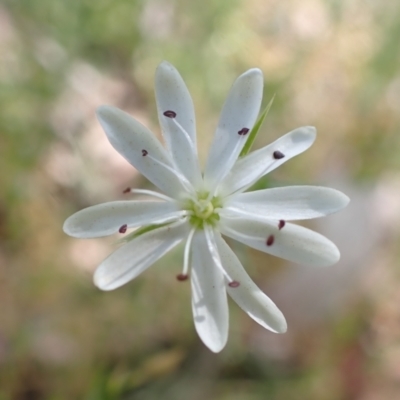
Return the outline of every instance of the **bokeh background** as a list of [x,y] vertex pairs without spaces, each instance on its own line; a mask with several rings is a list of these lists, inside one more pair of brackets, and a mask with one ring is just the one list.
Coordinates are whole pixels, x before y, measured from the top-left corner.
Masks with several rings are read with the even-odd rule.
[[[296,400],[375,400],[400,398],[400,47],[400,3],[392,0],[278,0],[39,0],[1,0],[0,13],[0,400],[72,399],[97,400],[129,399]],[[185,79],[195,102],[201,158],[205,159],[222,104],[233,80],[248,68],[261,67],[265,76],[265,105],[276,92],[275,101],[255,147],[269,143],[290,130],[303,125],[316,125],[319,137],[311,149],[282,166],[261,183],[263,187],[297,184],[317,184],[338,188],[353,198],[350,206],[341,213],[307,224],[335,241],[343,254],[339,264],[323,269],[292,265],[230,241],[251,275],[282,310],[288,319],[289,332],[281,336],[263,330],[235,305],[231,304],[230,339],[222,353],[214,355],[198,339],[192,323],[189,285],[177,282],[174,276],[181,271],[182,249],[178,249],[131,283],[113,292],[102,293],[92,285],[92,273],[98,263],[115,248],[117,238],[93,240],[71,239],[61,231],[64,218],[86,206],[121,198],[125,186],[152,188],[108,143],[94,115],[96,106],[109,103],[128,111],[159,135],[153,88],[154,69],[164,58],[174,64]]]

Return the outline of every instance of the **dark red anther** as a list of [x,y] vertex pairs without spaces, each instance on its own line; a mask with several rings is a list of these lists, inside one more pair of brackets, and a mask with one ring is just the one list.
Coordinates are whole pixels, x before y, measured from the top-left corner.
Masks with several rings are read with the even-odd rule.
[[273,152],[273,158],[276,159],[281,159],[285,157],[285,155],[281,152],[277,150]]
[[122,225],[119,229],[119,233],[123,234],[126,233],[128,227],[127,224]]
[[182,274],[182,273],[178,275],[176,276],[178,277],[176,277],[178,281],[186,281],[188,279],[188,275],[186,274]]
[[267,239],[266,241],[266,245],[268,246],[272,246],[274,242],[275,238],[274,239],[274,235],[270,235]]
[[279,220],[279,222],[278,227],[280,231],[283,227],[284,227],[286,222],[283,220]]
[[242,128],[239,132],[238,130],[238,134],[241,135],[245,136],[249,131],[249,129],[247,128]]
[[131,192],[131,188],[129,187],[128,186],[125,190],[124,189],[122,193],[125,194],[130,193]]
[[142,151],[142,156],[147,156],[148,155],[148,151],[144,149]]
[[169,118],[175,118],[176,116],[176,112],[175,112],[171,110],[168,110],[164,112],[163,115]]
[[234,281],[229,282],[228,285],[228,286],[232,288],[236,288],[240,286],[240,282],[234,280]]

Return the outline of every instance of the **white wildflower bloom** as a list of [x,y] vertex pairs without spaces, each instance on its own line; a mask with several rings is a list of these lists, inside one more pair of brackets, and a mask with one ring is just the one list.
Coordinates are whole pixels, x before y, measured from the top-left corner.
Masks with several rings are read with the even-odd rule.
[[79,238],[91,238],[126,232],[128,228],[143,227],[128,237],[127,242],[101,263],[94,275],[94,282],[100,289],[111,290],[119,287],[136,277],[178,244],[184,241],[183,271],[177,276],[178,280],[191,279],[193,313],[196,330],[207,347],[214,352],[220,352],[227,342],[229,317],[226,292],[252,318],[265,328],[278,333],[286,332],[287,326],[284,316],[274,303],[252,281],[222,236],[226,236],[261,251],[301,264],[324,266],[336,263],[340,256],[337,247],[325,237],[308,229],[288,222],[325,216],[341,209],[348,204],[349,198],[339,191],[325,187],[303,186],[284,187],[246,192],[257,180],[291,158],[308,149],[315,140],[316,132],[313,127],[304,127],[293,130],[271,144],[243,157],[239,156],[260,111],[263,89],[263,75],[259,69],[250,69],[239,77],[232,86],[222,112],[204,171],[200,170],[197,153],[194,109],[190,94],[178,71],[167,62],[162,62],[156,71],[155,88],[158,112],[166,149],[149,130],[126,113],[112,106],[100,106],[97,115],[112,146],[122,155],[164,194],[148,190],[128,189],[124,192],[143,193],[155,197],[153,201],[136,200],[118,201],[97,205],[80,211],[65,220],[64,230],[67,234]]

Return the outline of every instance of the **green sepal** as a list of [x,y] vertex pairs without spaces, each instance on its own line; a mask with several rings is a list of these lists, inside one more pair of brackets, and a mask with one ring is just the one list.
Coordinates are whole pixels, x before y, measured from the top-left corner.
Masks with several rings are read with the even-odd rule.
[[173,222],[167,222],[169,223],[158,224],[154,224],[143,226],[122,238],[122,239],[118,240],[118,243],[125,243],[129,242],[138,237],[144,234],[154,230],[168,225],[172,223]]
[[243,157],[249,153],[258,133],[271,107],[275,97],[275,93],[272,98],[256,122],[254,126],[250,132],[249,136],[239,156],[239,158]]

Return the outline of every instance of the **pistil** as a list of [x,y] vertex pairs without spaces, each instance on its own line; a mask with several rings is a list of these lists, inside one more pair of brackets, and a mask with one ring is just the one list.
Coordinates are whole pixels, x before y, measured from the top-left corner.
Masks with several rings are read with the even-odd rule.
[[213,213],[214,211],[214,207],[212,203],[212,202],[205,200],[199,200],[198,203],[194,204],[194,214],[198,217],[205,220],[209,218]]

